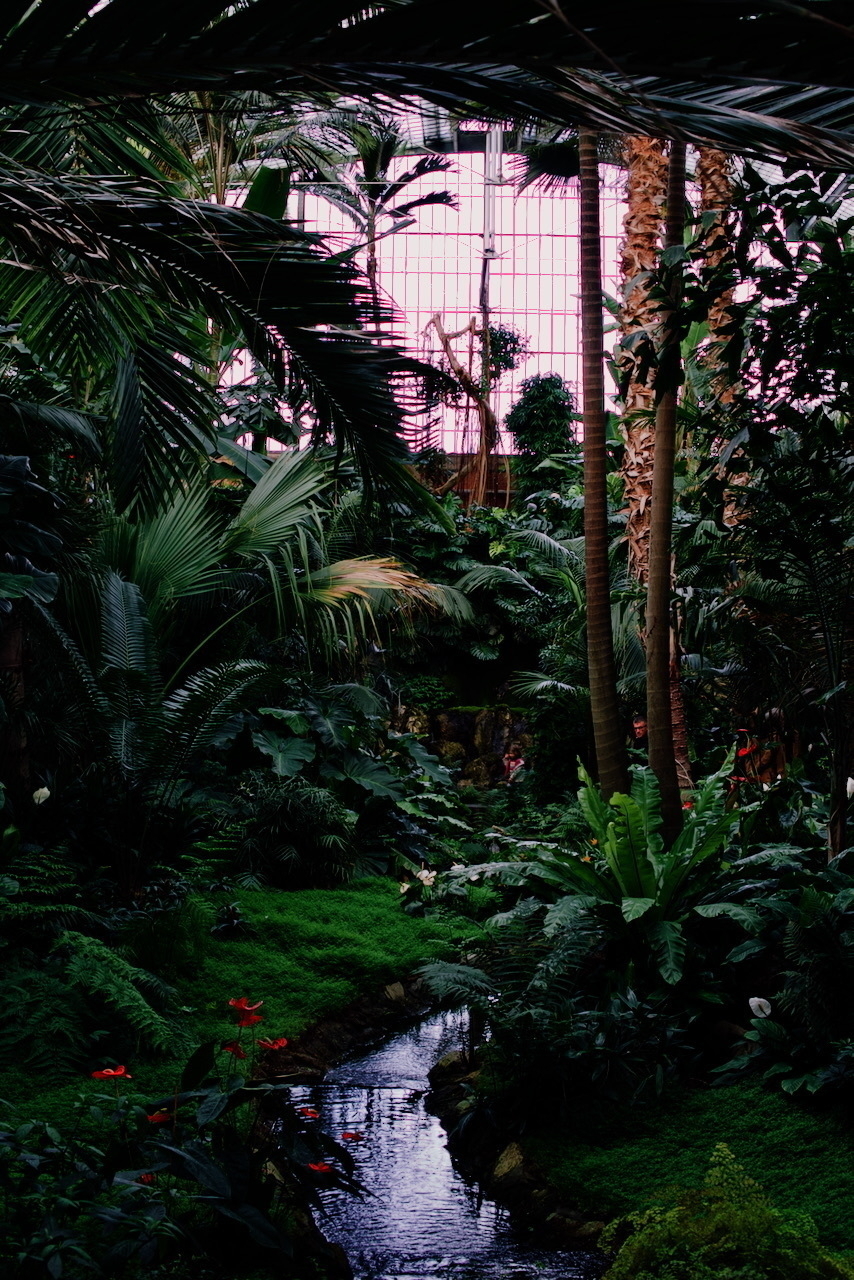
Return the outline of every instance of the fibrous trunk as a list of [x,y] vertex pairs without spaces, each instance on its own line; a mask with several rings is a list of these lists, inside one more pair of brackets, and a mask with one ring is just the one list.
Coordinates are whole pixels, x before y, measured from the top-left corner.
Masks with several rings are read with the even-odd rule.
[[660,316],[651,297],[651,287],[658,265],[667,189],[667,162],[662,139],[630,136],[624,143],[624,162],[627,168],[624,237],[621,247],[621,280],[623,297],[620,318],[622,336],[618,359],[623,387],[625,453],[622,468],[627,516],[626,532],[630,572],[644,586],[648,575],[649,525],[654,445],[654,351]]
[[[666,381],[659,393],[655,424],[655,459],[651,504],[649,570],[646,613],[647,709],[650,765],[657,776],[662,799],[663,833],[669,844],[681,828],[681,804],[674,749],[671,704],[671,674],[672,522],[677,421],[677,387],[679,362],[678,333],[672,321],[679,302],[680,271],[676,267],[669,274],[670,310],[662,312],[662,334],[659,350],[659,370]],[[665,247],[681,245],[684,237],[685,145],[673,140],[670,149]]]
[[584,518],[587,607],[587,639],[591,708],[600,788],[606,799],[615,793],[629,790],[624,736],[621,727],[612,634],[608,550],[606,467],[606,421],[604,395],[602,303],[598,160],[596,135],[582,129],[579,133],[581,234],[580,249],[581,327],[585,497]]

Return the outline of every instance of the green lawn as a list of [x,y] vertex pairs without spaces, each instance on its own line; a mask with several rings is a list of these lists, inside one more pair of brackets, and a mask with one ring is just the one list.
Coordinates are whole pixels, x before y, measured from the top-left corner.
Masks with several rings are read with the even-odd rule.
[[714,1144],[725,1142],[750,1176],[760,1182],[777,1208],[806,1212],[815,1222],[822,1240],[830,1248],[854,1250],[854,1136],[838,1115],[820,1111],[752,1084],[739,1084],[723,1088],[687,1091],[666,1105],[635,1107],[605,1121],[586,1120],[583,1134],[578,1126],[531,1140],[531,1152],[570,1202],[596,1217],[611,1218],[648,1204],[672,1186],[701,1185]]
[[[228,999],[245,995],[253,1001],[263,1000],[264,1022],[245,1034],[294,1037],[319,1018],[339,1011],[352,1000],[408,973],[422,961],[453,955],[453,940],[470,926],[456,918],[450,923],[439,917],[416,918],[402,913],[397,883],[373,877],[336,890],[240,892],[241,913],[255,931],[254,936],[236,940],[211,940],[201,961],[177,983],[192,1044],[228,1037],[233,1031]],[[81,1094],[92,1096],[105,1092],[105,1085],[84,1075],[48,1086],[37,1074],[10,1069],[0,1072],[0,1098],[16,1105],[27,1117],[67,1122],[73,1105]],[[145,1095],[158,1096],[171,1091],[186,1054],[183,1050],[172,1056],[129,1060],[133,1087]]]

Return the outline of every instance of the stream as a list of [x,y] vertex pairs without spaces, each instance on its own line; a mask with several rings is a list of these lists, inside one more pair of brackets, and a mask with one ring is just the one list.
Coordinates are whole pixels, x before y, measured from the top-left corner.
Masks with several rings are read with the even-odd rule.
[[486,1200],[452,1165],[440,1121],[424,1108],[428,1071],[444,1054],[461,1046],[461,1014],[445,1013],[428,1019],[383,1046],[331,1070],[322,1083],[295,1087],[291,1091],[293,1103],[319,1111],[319,1124],[338,1141],[344,1132],[362,1135],[347,1143],[356,1161],[356,1176],[371,1194],[360,1198],[333,1190],[323,1193],[326,1216],[318,1216],[318,1224],[325,1236],[345,1249],[357,1280],[425,1280],[442,1277],[466,1280],[591,1280],[602,1273],[599,1257],[589,1252],[538,1249],[511,1227],[506,1210]]

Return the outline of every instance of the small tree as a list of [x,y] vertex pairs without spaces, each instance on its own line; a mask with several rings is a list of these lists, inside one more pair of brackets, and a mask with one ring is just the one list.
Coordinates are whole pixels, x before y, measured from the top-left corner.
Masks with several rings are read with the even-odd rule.
[[505,419],[505,425],[512,435],[519,460],[518,470],[526,477],[542,458],[555,453],[579,452],[579,447],[571,425],[576,415],[576,400],[572,389],[557,373],[536,374],[522,381],[520,397],[511,408]]

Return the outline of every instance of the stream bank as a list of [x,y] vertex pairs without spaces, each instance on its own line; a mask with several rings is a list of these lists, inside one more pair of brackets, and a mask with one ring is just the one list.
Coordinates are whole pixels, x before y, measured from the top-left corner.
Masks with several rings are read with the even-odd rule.
[[601,1274],[602,1260],[583,1239],[560,1249],[546,1248],[540,1228],[487,1198],[478,1183],[450,1160],[445,1132],[437,1115],[425,1106],[429,1071],[436,1061],[458,1050],[464,1030],[461,1014],[434,1014],[370,1051],[330,1070],[323,1078],[292,1087],[292,1102],[332,1137],[346,1145],[354,1161],[356,1176],[369,1193],[361,1199],[331,1187],[321,1190],[325,1213],[319,1221],[326,1239],[344,1251],[358,1280],[427,1280],[447,1276],[462,1280],[592,1280]]
[[472,1070],[464,1051],[453,1050],[437,1061],[429,1071],[430,1090],[426,1104],[439,1119],[448,1136],[448,1147],[455,1161],[469,1178],[474,1178],[489,1198],[506,1207],[520,1227],[532,1233],[547,1247],[567,1249],[593,1249],[606,1224],[605,1220],[592,1218],[569,1207],[538,1165],[487,1110],[472,1110],[472,1096],[477,1086],[478,1070]]

